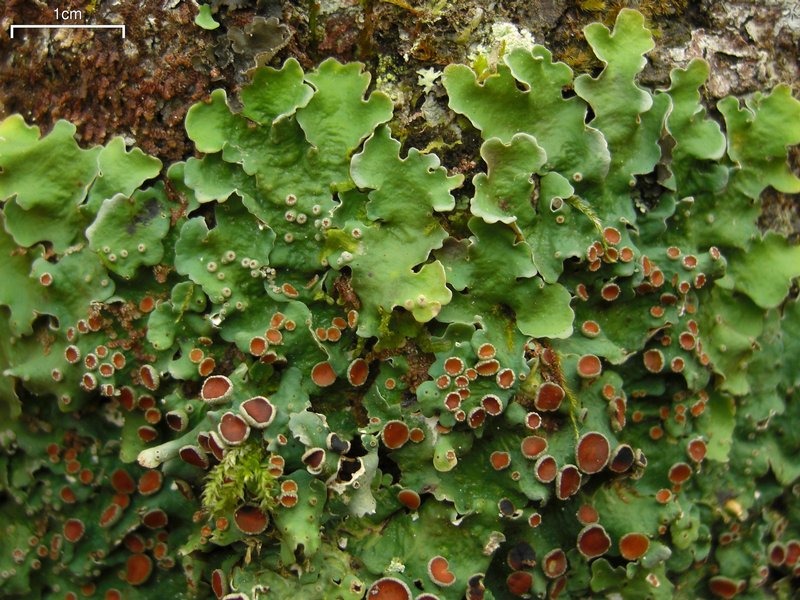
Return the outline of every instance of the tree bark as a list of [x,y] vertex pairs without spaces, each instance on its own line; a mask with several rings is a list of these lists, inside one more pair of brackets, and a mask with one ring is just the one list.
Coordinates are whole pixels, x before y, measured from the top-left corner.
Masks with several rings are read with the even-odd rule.
[[[434,81],[426,92],[419,84],[422,68],[432,77],[448,63],[469,61],[481,52],[497,57],[503,43],[542,43],[577,72],[596,72],[601,66],[583,39],[582,27],[596,20],[612,26],[617,13],[624,7],[638,8],[646,17],[657,41],[641,81],[658,87],[669,85],[669,70],[700,56],[710,63],[712,73],[704,92],[713,116],[715,100],[730,94],[741,96],[785,82],[797,87],[800,70],[800,0],[568,0],[495,0],[331,0],[284,2],[265,0],[207,0],[220,27],[207,31],[194,23],[199,7],[193,0],[74,0],[67,8],[80,11],[84,24],[125,24],[127,36],[122,40],[118,30],[29,30],[10,37],[11,24],[54,24],[52,4],[37,0],[8,0],[0,3],[0,117],[17,112],[46,132],[58,118],[74,121],[83,144],[104,143],[117,134],[168,163],[190,156],[194,149],[181,124],[188,108],[215,88],[226,88],[232,98],[257,63],[277,65],[294,55],[308,70],[330,55],[342,61],[361,60],[374,75],[373,86],[388,92],[396,103],[395,135],[421,149],[432,143],[448,148],[462,135],[450,129],[445,97]],[[800,231],[796,199],[769,192],[765,197],[765,224],[786,234]],[[451,168],[478,155],[469,139],[459,139],[460,148],[446,157]],[[800,162],[797,148],[791,153],[795,169]]]

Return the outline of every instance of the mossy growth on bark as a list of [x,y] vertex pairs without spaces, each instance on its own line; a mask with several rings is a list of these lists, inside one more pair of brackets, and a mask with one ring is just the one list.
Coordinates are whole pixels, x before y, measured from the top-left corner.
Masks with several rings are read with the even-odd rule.
[[651,91],[638,80],[654,41],[640,13],[623,9],[612,28],[591,24],[584,33],[603,71],[577,76],[543,47],[517,48],[480,67],[449,65],[441,75],[449,106],[481,139],[471,182],[428,149],[404,148],[391,134],[392,102],[381,92],[369,93],[370,76],[360,64],[327,60],[305,72],[297,61],[256,69],[235,104],[220,90],[188,111],[185,126],[198,154],[168,167],[119,141],[81,149],[68,122],[44,135],[15,114],[0,122],[0,369],[0,512],[0,591],[4,597],[457,599],[532,597],[790,597],[800,575],[799,466],[800,309],[791,286],[800,273],[800,249],[778,234],[758,232],[759,198],[766,188],[797,194],[800,181],[786,164],[787,147],[800,143],[800,105],[786,86],[717,104],[723,122],[710,119],[699,93],[710,72],[703,60],[673,71],[669,88]]

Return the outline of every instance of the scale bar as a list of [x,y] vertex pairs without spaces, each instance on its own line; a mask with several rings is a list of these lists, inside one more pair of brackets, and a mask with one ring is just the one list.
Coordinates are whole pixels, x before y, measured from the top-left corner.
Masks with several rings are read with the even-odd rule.
[[121,29],[123,40],[125,37],[125,25],[93,25],[71,24],[65,24],[63,25],[11,25],[10,30],[10,38],[14,38],[15,29],[56,29],[60,28],[81,29]]

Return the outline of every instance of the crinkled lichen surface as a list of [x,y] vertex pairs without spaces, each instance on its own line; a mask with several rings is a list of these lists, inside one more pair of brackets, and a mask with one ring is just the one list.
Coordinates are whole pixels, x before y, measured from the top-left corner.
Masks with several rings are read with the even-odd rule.
[[482,137],[478,173],[469,185],[431,153],[402,148],[389,129],[393,104],[379,92],[368,94],[370,78],[359,65],[327,61],[305,74],[296,61],[257,70],[235,104],[221,90],[190,110],[185,123],[198,155],[161,173],[161,163],[116,139],[104,147],[80,148],[65,121],[45,135],[15,115],[0,123],[0,369],[0,593],[3,597],[427,599],[608,596],[631,598],[791,596],[800,576],[800,306],[790,293],[800,270],[800,248],[756,228],[761,191],[799,192],[800,182],[786,164],[786,147],[800,142],[800,104],[786,87],[718,103],[720,122],[711,119],[699,99],[709,68],[700,60],[674,71],[668,90],[647,90],[636,83],[654,41],[638,13],[625,10],[612,29],[590,25],[585,36],[605,68],[595,77],[574,74],[542,47],[513,49],[494,69],[447,66],[442,77],[450,108]]

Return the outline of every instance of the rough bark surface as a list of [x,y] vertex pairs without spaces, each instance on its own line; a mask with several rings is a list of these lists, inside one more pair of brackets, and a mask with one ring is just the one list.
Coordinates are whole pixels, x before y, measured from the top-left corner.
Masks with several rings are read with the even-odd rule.
[[[168,163],[190,155],[194,151],[181,125],[187,109],[215,88],[224,87],[234,96],[256,64],[279,64],[292,55],[308,69],[330,55],[343,61],[362,60],[375,75],[374,86],[388,92],[396,104],[395,135],[419,148],[434,147],[455,170],[470,171],[477,152],[468,132],[456,126],[435,76],[447,63],[469,61],[480,53],[496,57],[506,46],[541,42],[577,72],[591,72],[599,68],[583,37],[581,28],[595,20],[611,25],[623,7],[636,7],[645,15],[658,40],[643,78],[650,84],[667,85],[670,69],[699,56],[711,63],[711,76],[705,91],[711,109],[719,97],[731,94],[741,96],[787,81],[797,89],[800,71],[800,0],[689,1],[685,0],[523,0],[456,0],[330,0],[291,2],[264,0],[208,0],[219,28],[207,31],[194,23],[199,4],[191,0],[74,0],[59,7],[81,11],[83,23],[127,25],[126,39],[114,30],[41,30],[20,32],[11,40],[11,24],[54,24],[54,4],[37,0],[7,0],[0,2],[0,117],[17,112],[46,131],[61,117],[75,122],[83,144],[103,143],[118,134]],[[800,231],[796,199],[773,193],[765,196],[765,224],[786,233]],[[792,160],[797,167],[800,157],[795,150]]]

